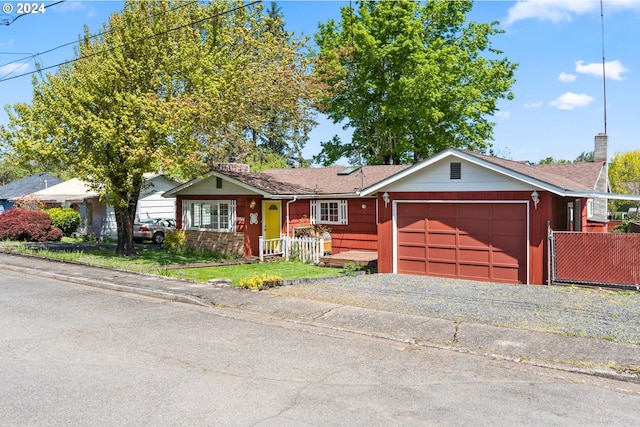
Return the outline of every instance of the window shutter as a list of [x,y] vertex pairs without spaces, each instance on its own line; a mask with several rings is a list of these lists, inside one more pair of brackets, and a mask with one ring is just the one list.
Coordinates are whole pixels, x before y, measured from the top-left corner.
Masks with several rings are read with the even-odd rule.
[[347,200],[341,200],[340,203],[339,207],[340,211],[339,217],[340,223],[345,225],[349,223],[348,222]]
[[231,232],[235,232],[236,230],[236,200],[230,200],[229,205],[229,231]]
[[191,221],[190,214],[189,203],[187,200],[183,200],[182,203],[182,229],[185,230],[190,228],[191,226]]
[[315,200],[311,200],[310,203],[310,224],[313,225],[317,223],[319,218],[318,206],[319,206],[318,202]]

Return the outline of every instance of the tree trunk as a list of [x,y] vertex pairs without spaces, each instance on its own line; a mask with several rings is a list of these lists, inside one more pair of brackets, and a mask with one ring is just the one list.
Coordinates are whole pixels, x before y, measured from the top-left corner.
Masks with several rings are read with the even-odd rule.
[[133,239],[133,225],[135,217],[137,201],[129,202],[128,206],[122,207],[114,207],[114,210],[116,219],[118,239],[116,253],[119,256],[132,256],[136,255],[136,252]]

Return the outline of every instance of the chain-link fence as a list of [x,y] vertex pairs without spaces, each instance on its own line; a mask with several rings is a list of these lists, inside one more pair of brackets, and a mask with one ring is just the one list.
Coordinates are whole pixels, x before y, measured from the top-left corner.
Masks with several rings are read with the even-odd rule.
[[551,283],[570,283],[594,285],[619,286],[637,289],[640,284],[640,234],[628,233],[599,233],[577,232],[561,232],[553,231],[550,236],[551,258]]

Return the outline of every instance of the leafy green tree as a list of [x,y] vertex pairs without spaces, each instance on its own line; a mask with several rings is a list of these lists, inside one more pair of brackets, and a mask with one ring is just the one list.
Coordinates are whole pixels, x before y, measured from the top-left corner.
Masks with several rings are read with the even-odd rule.
[[582,152],[574,161],[574,163],[581,162],[593,162],[594,160],[594,153],[595,152],[592,151],[588,152]]
[[295,38],[283,29],[284,21],[275,5],[265,14],[261,5],[245,9],[241,1],[227,4],[235,10],[233,14],[224,14],[216,19],[202,22],[202,30],[211,35],[203,39],[201,45],[190,50],[182,48],[183,63],[205,72],[192,74],[191,86],[198,89],[193,102],[183,106],[198,120],[185,127],[183,117],[177,117],[182,132],[201,141],[199,147],[189,146],[191,155],[199,157],[206,166],[232,158],[242,162],[258,146],[285,157],[289,163],[302,163],[301,152],[314,121],[313,105],[316,94],[314,81],[310,78],[309,61],[305,56],[307,39]]
[[398,164],[416,162],[451,146],[484,152],[492,137],[494,124],[488,119],[497,109],[497,99],[512,99],[511,87],[514,82],[515,65],[502,56],[502,52],[493,48],[489,38],[502,32],[495,22],[487,24],[467,21],[466,15],[472,8],[472,1],[454,1],[432,0],[425,3],[415,0],[392,1],[360,1],[355,8],[342,7],[340,24],[332,20],[320,25],[316,38],[319,51],[315,59],[314,70],[324,90],[320,100],[320,109],[336,123],[344,123],[353,130],[352,142],[344,142],[337,137],[323,144],[323,151],[317,159],[326,165],[344,156],[356,162],[363,161],[369,164]]
[[[640,195],[640,150],[634,150],[615,154],[608,168],[608,172],[611,189],[613,193]],[[612,210],[615,210],[624,204],[629,205],[629,202],[619,201],[612,201],[614,205]],[[638,202],[633,202],[633,206],[638,207]]]
[[312,93],[307,84],[307,67],[302,53],[304,42],[276,36],[267,30],[269,25],[260,5],[252,7],[238,1],[206,3],[156,1],[127,1],[121,13],[113,14],[100,33],[92,36],[86,29],[77,49],[76,60],[60,67],[56,73],[33,78],[34,93],[32,104],[17,104],[8,109],[11,124],[1,132],[0,138],[26,163],[37,160],[75,167],[78,177],[88,182],[114,209],[117,225],[119,255],[135,255],[132,230],[138,199],[144,184],[143,173],[156,171],[160,168],[188,177],[232,156],[241,161],[257,147],[247,130],[264,128],[277,110],[280,125],[294,129],[307,126]]

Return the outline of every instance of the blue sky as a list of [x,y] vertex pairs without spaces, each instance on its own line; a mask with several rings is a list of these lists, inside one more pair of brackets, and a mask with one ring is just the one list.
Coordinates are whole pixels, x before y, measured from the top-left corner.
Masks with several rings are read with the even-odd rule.
[[[525,0],[521,1],[476,1],[468,18],[481,22],[499,21],[506,33],[493,38],[494,47],[503,50],[510,60],[519,64],[513,89],[516,98],[511,101],[501,101],[494,119],[496,123],[493,144],[499,155],[510,159],[536,161],[548,157],[572,160],[585,151],[592,151],[594,136],[604,130],[604,100],[602,72],[603,44],[606,64],[607,132],[609,136],[609,154],[640,149],[640,0],[605,0],[603,4],[604,16],[604,44],[602,35],[600,2],[585,0]],[[73,44],[86,24],[93,32],[98,31],[110,13],[122,9],[121,1],[68,1],[46,8],[44,13],[24,15],[9,25],[2,24],[15,17],[18,2],[0,0],[4,11],[9,3],[14,11],[10,14],[0,13],[0,105],[31,101],[32,88],[30,76],[11,78],[34,70],[35,59],[46,68],[73,58]],[[319,22],[339,17],[340,7],[348,5],[348,1],[293,1],[277,2],[283,11],[288,29],[298,34],[313,35]],[[350,133],[320,117],[318,123],[304,152],[306,158],[319,153],[321,141],[328,140],[336,133],[347,139]],[[0,125],[9,121],[3,109],[0,113]],[[44,1],[45,6],[55,2]]]

